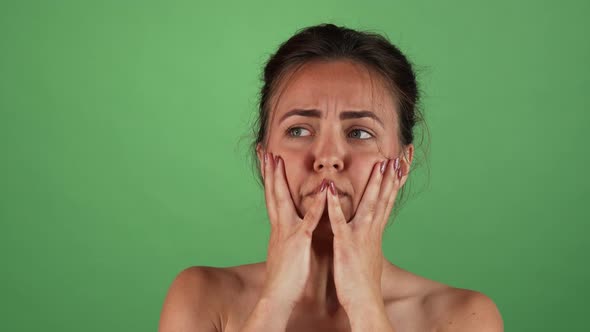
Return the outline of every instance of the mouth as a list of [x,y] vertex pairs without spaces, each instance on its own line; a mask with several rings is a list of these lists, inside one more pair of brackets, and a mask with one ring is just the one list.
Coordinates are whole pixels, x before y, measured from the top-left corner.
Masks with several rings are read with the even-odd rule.
[[[318,191],[316,192],[314,192],[307,195],[307,197],[314,197],[321,192]],[[338,197],[343,197],[348,196],[347,194],[339,191],[337,191]],[[325,189],[328,190],[330,189]]]
[[[340,189],[336,186],[335,185],[337,194],[339,197],[348,196],[348,194]],[[308,196],[313,197],[319,193],[320,193],[321,183],[315,190],[307,195]],[[330,190],[330,189],[327,185],[326,188],[323,190]]]

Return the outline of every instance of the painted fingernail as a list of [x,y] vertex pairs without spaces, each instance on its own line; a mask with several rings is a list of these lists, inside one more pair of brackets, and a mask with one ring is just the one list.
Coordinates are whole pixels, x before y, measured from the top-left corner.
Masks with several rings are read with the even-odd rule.
[[394,169],[397,170],[399,169],[399,158],[398,156],[395,160],[394,165]]
[[264,155],[264,161],[266,165],[268,162],[268,152],[265,152]]
[[401,179],[402,175],[402,171],[401,168],[400,168],[397,173],[398,175],[398,179]]
[[320,188],[320,192],[322,192],[326,189],[327,185],[327,181],[324,179],[321,184]]
[[380,172],[383,174],[386,168],[386,166],[389,160],[388,159],[383,161],[382,160],[380,168]]
[[336,195],[336,189],[334,184],[333,181],[330,181],[330,190],[332,194],[332,195]]

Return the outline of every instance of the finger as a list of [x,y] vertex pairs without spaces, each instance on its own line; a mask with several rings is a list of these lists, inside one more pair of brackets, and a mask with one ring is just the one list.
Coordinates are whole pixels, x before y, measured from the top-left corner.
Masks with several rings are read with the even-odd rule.
[[277,156],[276,161],[276,165],[274,175],[274,187],[275,199],[278,216],[281,220],[291,218],[291,221],[295,222],[295,218],[292,217],[297,215],[293,201],[287,184],[284,165],[284,161],[281,157]]
[[326,203],[326,196],[327,190],[325,185],[323,185],[319,193],[315,196],[315,200],[310,208],[306,213],[303,219],[302,224],[302,228],[307,237],[311,237],[319,222],[324,211]]
[[408,174],[406,170],[409,169],[404,170],[404,166],[402,164],[400,158],[400,160],[395,177],[395,185],[394,190],[395,192],[392,196],[390,202],[388,202],[388,210],[386,211],[391,211],[394,205],[397,198],[397,194],[402,187],[403,185],[403,181],[407,178]]
[[377,219],[382,223],[380,224],[385,224],[389,216],[397,195],[399,188],[398,169],[395,165],[399,166],[399,158],[394,159],[390,160],[383,175],[380,194],[379,195],[379,201],[385,202],[385,204],[379,204],[378,209],[375,214]]
[[378,205],[383,203],[378,200],[382,180],[383,176],[380,170],[381,165],[382,167],[382,162],[377,162],[373,167],[371,175],[360,202],[356,213],[353,222],[369,222],[373,220],[375,213],[378,209]]
[[328,213],[332,230],[335,236],[340,236],[347,226],[347,222],[342,210],[340,200],[337,194],[336,190],[332,181],[330,181],[330,191],[327,195],[328,207]]
[[275,223],[277,219],[276,204],[274,194],[274,187],[273,164],[273,159],[272,153],[264,151],[264,172],[265,174],[264,179],[265,201],[267,210],[271,224]]

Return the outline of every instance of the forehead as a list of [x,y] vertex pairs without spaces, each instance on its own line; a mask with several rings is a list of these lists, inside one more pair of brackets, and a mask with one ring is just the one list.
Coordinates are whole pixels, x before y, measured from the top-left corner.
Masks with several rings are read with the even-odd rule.
[[348,110],[368,110],[374,112],[384,119],[393,116],[395,104],[391,94],[387,89],[380,75],[361,64],[350,60],[332,60],[330,61],[316,61],[307,63],[291,73],[286,79],[283,86],[279,88],[278,100],[275,106],[275,112],[278,116],[294,108],[313,108],[326,112]]

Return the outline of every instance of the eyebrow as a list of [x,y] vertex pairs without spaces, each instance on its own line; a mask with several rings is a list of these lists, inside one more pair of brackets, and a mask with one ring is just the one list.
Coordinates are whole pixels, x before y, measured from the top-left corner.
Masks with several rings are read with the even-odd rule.
[[[371,118],[375,120],[384,128],[384,124],[380,118],[373,112],[365,110],[360,110],[358,111],[344,111],[340,113],[339,118],[342,120],[364,118]],[[301,116],[317,118],[321,118],[322,112],[316,109],[294,109],[285,113],[280,119],[279,123],[283,122],[285,119],[291,116]]]

